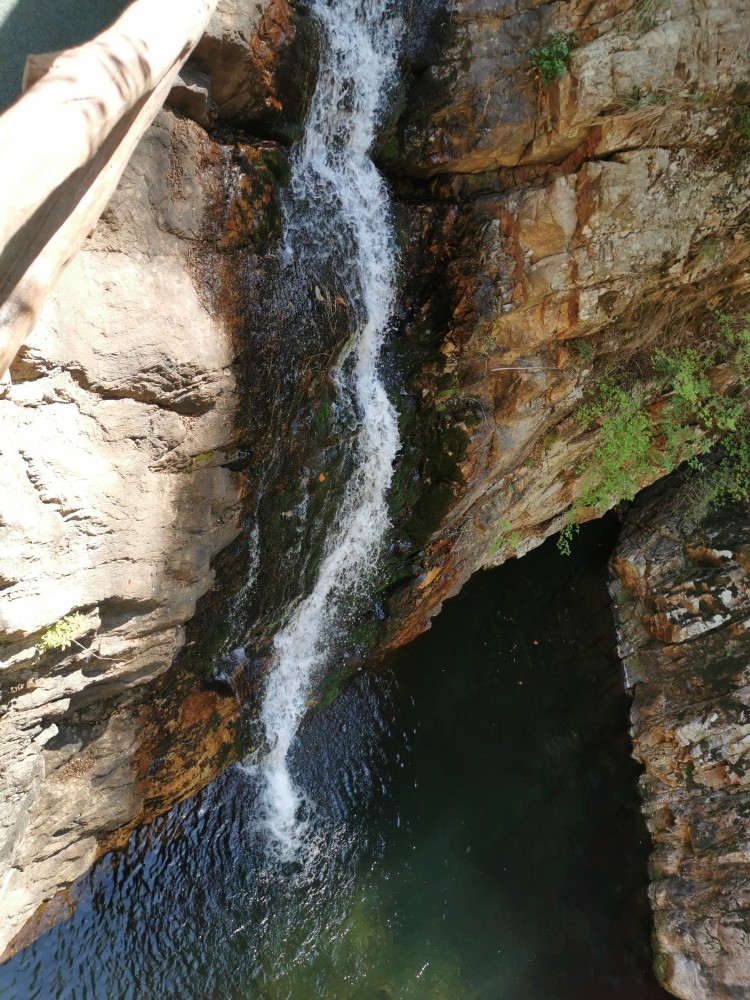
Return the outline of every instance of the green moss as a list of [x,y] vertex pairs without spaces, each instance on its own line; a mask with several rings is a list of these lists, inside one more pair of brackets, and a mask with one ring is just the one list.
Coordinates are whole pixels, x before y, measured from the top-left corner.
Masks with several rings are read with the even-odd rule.
[[707,238],[702,240],[699,246],[701,255],[708,261],[714,262],[719,255],[720,245],[716,239]]
[[337,668],[329,673],[322,683],[315,699],[315,710],[318,711],[325,708],[332,703],[341,692],[352,674],[352,668],[347,665]]
[[376,597],[386,593],[395,585],[403,580],[412,577],[411,567],[407,564],[407,559],[413,556],[416,550],[412,548],[400,554],[389,554],[381,559],[378,568],[378,581],[373,593]]
[[668,955],[663,951],[658,948],[656,940],[654,938],[653,947],[654,958],[653,963],[654,972],[657,980],[660,984],[664,985],[666,978],[668,969],[669,961]]
[[395,164],[399,157],[399,145],[396,135],[392,135],[379,146],[377,153],[377,162],[386,169],[390,168]]
[[507,520],[502,519],[499,524],[499,534],[493,543],[490,547],[491,554],[497,554],[502,548],[507,547],[515,554],[522,539],[520,533],[511,531],[511,525]]
[[418,548],[422,548],[440,525],[451,506],[454,495],[452,487],[446,483],[438,483],[422,494],[412,513],[407,526],[408,533]]
[[589,343],[584,338],[580,338],[573,341],[572,345],[578,356],[585,365],[589,365],[593,361],[594,355],[593,349]]

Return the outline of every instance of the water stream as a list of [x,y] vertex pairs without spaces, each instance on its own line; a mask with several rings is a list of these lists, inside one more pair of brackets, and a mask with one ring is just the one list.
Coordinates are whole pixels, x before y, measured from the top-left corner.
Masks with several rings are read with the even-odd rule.
[[[319,0],[312,6],[321,26],[322,61],[302,144],[293,157],[291,191],[285,208],[287,254],[298,259],[311,275],[334,254],[353,321],[353,334],[334,372],[341,418],[355,424],[353,472],[327,540],[313,590],[300,601],[275,637],[272,664],[260,713],[270,750],[261,766],[264,774],[263,817],[270,834],[287,857],[298,849],[305,830],[302,793],[291,779],[286,759],[306,705],[312,681],[325,665],[339,616],[368,578],[389,522],[386,498],[399,445],[397,416],[378,374],[379,355],[392,313],[396,264],[387,188],[368,155],[387,90],[395,77],[400,20],[377,0]],[[328,294],[315,285],[316,296]]]

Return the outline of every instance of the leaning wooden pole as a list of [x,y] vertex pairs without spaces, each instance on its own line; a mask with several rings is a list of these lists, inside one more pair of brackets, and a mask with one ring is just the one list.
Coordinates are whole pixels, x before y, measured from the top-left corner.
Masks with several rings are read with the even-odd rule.
[[66,265],[78,251],[107,204],[132,153],[167,96],[177,73],[200,39],[218,0],[135,0],[111,27],[83,46],[54,55],[46,72],[0,119],[0,378],[4,375],[38,317],[46,297]]

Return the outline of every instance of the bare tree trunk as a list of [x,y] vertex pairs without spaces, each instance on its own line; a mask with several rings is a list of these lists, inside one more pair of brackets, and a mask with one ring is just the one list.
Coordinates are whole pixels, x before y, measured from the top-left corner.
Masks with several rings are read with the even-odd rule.
[[0,189],[0,378],[6,372],[19,348],[35,324],[46,297],[67,263],[72,259],[104,210],[134,149],[165,100],[175,76],[202,35],[218,0],[135,0],[114,25],[83,46],[56,54],[45,73],[0,119],[0,162],[3,168]]

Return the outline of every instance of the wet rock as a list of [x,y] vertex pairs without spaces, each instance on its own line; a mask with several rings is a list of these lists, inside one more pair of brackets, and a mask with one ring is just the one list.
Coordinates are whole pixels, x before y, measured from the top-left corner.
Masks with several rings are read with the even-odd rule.
[[191,57],[190,64],[209,76],[218,118],[253,131],[256,135],[289,141],[297,135],[304,120],[317,75],[318,53],[317,32],[312,19],[303,6],[286,0],[266,0],[262,3],[249,4],[235,0],[220,0],[217,9],[202,40]]

